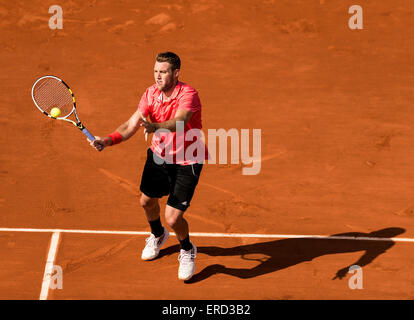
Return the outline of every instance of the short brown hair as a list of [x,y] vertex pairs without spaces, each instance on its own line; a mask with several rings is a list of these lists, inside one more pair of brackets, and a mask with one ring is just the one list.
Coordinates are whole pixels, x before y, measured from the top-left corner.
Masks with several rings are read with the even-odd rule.
[[181,65],[181,62],[179,56],[172,52],[162,52],[157,55],[156,60],[158,62],[166,62],[170,63],[172,70],[180,69]]

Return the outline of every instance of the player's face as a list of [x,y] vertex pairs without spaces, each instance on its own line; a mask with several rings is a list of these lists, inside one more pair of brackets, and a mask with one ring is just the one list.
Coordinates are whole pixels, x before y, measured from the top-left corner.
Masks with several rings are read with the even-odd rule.
[[178,70],[174,70],[173,72],[170,63],[166,62],[160,62],[156,61],[154,68],[154,77],[158,90],[165,92],[169,91],[170,90],[174,87],[175,83],[178,78]]

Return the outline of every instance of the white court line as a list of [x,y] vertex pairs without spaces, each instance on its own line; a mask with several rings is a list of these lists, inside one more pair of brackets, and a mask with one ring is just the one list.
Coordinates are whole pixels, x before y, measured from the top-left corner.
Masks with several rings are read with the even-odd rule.
[[51,277],[55,260],[60,236],[60,232],[58,232],[54,231],[51,238],[50,246],[48,255],[45,268],[44,274],[41,291],[39,300],[47,300],[47,298],[51,281]]
[[[414,242],[414,238],[391,238],[369,237],[334,236],[314,235],[298,235],[276,234],[255,234],[233,233],[212,233],[190,232],[190,236],[199,237],[219,237],[242,238],[276,238],[280,239],[289,238],[325,239],[334,240],[347,240],[370,241],[382,241],[405,242]],[[67,233],[90,234],[101,234],[124,235],[149,235],[151,232],[139,231],[127,231],[105,230],[88,230],[66,229],[49,229],[27,228],[0,228],[0,232],[20,232],[55,233]],[[175,233],[171,231],[170,235],[175,235]]]

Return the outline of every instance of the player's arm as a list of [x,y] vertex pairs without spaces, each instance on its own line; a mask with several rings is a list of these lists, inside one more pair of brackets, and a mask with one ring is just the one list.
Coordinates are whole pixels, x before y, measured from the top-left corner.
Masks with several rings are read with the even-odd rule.
[[141,126],[145,127],[145,132],[151,133],[154,132],[159,129],[166,129],[172,132],[176,132],[176,126],[178,121],[180,121],[184,122],[184,127],[185,127],[193,114],[194,113],[186,109],[178,109],[176,113],[174,118],[160,123],[151,123],[146,121],[142,121]]
[[100,137],[96,136],[94,141],[90,143],[92,146],[98,150],[102,149],[105,147],[113,145],[121,142],[127,140],[134,135],[141,125],[145,120],[143,115],[138,109],[127,121],[122,124],[111,134],[105,137]]
[[116,130],[116,132],[119,132],[122,137],[122,141],[124,141],[128,139],[134,135],[139,128],[142,121],[143,122],[144,121],[144,117],[141,112],[138,109],[128,120],[119,126]]

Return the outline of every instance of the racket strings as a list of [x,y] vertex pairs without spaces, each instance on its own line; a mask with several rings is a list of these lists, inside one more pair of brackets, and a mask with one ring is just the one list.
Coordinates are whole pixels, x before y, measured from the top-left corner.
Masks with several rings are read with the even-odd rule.
[[36,85],[33,90],[33,96],[39,108],[46,112],[50,114],[51,109],[56,107],[60,109],[61,113],[60,117],[65,117],[70,114],[73,108],[74,104],[73,98],[67,87],[63,83],[56,79],[52,78],[46,78],[39,81]]

